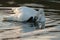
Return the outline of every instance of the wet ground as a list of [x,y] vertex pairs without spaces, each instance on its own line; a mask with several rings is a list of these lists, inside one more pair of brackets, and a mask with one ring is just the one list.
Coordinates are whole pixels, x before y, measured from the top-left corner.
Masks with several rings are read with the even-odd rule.
[[[45,23],[46,28],[42,30],[36,30],[32,27],[30,27],[30,23],[26,23],[12,22],[6,22],[2,21],[5,16],[7,16],[11,15],[8,10],[0,10],[0,40],[59,40],[60,38],[60,15],[59,15],[60,10],[50,9],[45,9],[45,13],[46,17],[45,15],[46,19],[46,25]],[[33,31],[37,31],[35,32],[33,34]],[[59,12],[57,12],[58,10]],[[47,32],[47,30],[48,30],[48,31]],[[49,30],[50,30],[50,31],[49,32]],[[27,34],[24,34],[25,33]],[[35,35],[35,33],[36,33],[36,34]]]

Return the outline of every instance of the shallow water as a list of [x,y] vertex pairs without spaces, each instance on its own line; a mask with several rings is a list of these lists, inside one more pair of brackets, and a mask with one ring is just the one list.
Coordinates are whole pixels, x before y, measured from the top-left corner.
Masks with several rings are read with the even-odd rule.
[[[8,21],[4,22],[2,21],[4,17],[10,15],[9,11],[8,13],[7,10],[0,10],[0,40],[17,40],[22,39],[18,36],[21,35],[23,33],[25,33],[35,31],[35,28],[33,27],[29,27],[32,26],[28,23],[24,23],[14,22],[6,22]],[[60,26],[60,17],[59,12],[55,13],[57,11],[49,9],[47,9],[49,10],[45,9],[46,21],[46,25],[45,23],[46,28],[53,27],[55,27]],[[30,38],[23,38],[23,40],[26,39],[24,40],[32,38],[31,39],[31,40],[34,39],[34,40],[37,39],[35,40],[40,39],[45,40],[42,38],[41,39],[39,35],[35,36],[31,36]],[[48,35],[52,35],[53,34],[49,34],[43,35],[42,33],[41,37],[44,37],[46,36],[46,39],[48,40],[47,37]],[[55,39],[56,34],[54,37]],[[48,36],[51,37],[53,36]],[[46,10],[47,10],[47,11],[46,12]],[[50,10],[51,10],[51,11],[50,12]],[[58,28],[58,30],[59,30],[59,29]],[[12,35],[13,35],[13,36],[12,37]],[[28,37],[29,37],[29,36],[28,35]],[[36,37],[38,38],[35,38]]]

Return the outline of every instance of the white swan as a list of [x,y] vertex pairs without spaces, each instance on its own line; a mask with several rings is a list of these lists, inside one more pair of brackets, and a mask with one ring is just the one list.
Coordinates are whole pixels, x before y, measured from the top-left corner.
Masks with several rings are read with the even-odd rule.
[[19,7],[14,9],[13,12],[16,14],[11,15],[6,18],[6,20],[12,20],[21,21],[25,21],[29,19],[31,17],[37,16],[36,15],[37,13],[38,12],[33,9],[28,7],[26,7],[22,6],[24,7]]
[[45,20],[44,11],[41,7],[41,10],[40,8],[38,12],[32,8],[27,7],[23,6],[23,7],[14,8],[12,9],[15,14],[5,17],[4,20],[9,20],[22,21],[26,21],[30,18],[33,17],[33,22],[34,20],[35,25],[38,25],[40,21],[42,25],[41,29],[42,28],[45,28]]

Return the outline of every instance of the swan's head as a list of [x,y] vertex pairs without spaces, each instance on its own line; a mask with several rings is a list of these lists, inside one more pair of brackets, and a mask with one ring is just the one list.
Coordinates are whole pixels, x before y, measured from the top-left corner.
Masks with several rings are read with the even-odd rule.
[[12,8],[12,12],[16,14],[19,13],[19,8]]

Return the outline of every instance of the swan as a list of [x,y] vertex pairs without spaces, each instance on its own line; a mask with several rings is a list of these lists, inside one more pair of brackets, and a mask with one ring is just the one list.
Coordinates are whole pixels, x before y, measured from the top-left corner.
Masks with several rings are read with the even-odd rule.
[[21,6],[23,7],[13,8],[12,7],[12,11],[16,14],[13,14],[4,18],[4,20],[8,20],[21,21],[25,21],[30,22],[28,21],[32,22],[31,21],[33,22],[36,27],[37,25],[36,29],[40,28],[39,27],[39,21],[42,25],[41,29],[45,28],[45,18],[44,11],[41,7],[41,9],[38,10],[40,11],[37,11],[32,8],[27,7],[25,6]]

